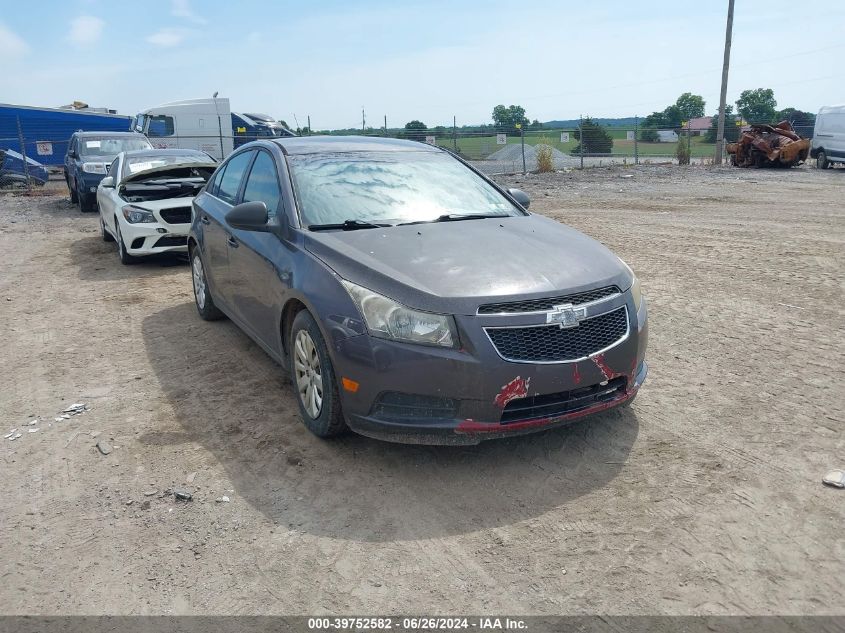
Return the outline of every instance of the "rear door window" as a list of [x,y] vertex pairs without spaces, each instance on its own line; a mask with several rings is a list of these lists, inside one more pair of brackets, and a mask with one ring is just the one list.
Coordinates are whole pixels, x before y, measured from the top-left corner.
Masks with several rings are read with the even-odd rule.
[[269,218],[275,217],[281,200],[281,191],[278,178],[276,165],[273,159],[267,152],[259,151],[246,182],[243,197],[243,202],[255,202],[260,201],[266,204]]
[[229,160],[222,175],[216,194],[218,198],[229,204],[234,205],[244,174],[254,154],[254,151],[247,151],[236,155]]

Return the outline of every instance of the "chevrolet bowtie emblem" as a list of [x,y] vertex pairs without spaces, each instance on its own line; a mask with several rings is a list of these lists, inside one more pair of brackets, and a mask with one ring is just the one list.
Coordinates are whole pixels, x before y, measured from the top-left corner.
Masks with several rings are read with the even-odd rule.
[[578,326],[580,321],[586,318],[586,308],[577,308],[570,304],[556,305],[553,310],[547,313],[546,322],[550,324],[557,323],[562,328],[570,328]]

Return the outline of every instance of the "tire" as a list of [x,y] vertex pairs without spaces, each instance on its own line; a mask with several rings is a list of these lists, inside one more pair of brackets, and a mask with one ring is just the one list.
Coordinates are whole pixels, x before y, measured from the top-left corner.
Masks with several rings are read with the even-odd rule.
[[315,435],[322,438],[328,438],[343,433],[347,428],[343,415],[335,375],[324,339],[315,320],[307,310],[301,310],[294,318],[288,341],[291,379],[302,419],[306,427]]
[[96,210],[96,202],[95,198],[91,194],[87,194],[83,192],[77,192],[77,196],[80,212],[85,213],[92,212]]
[[825,152],[822,150],[820,150],[817,155],[816,161],[816,165],[818,169],[827,169],[831,167],[831,164],[827,158]]
[[77,191],[74,185],[71,185],[70,179],[66,176],[66,180],[70,193],[70,199],[72,204],[78,204],[78,196]]
[[124,241],[119,227],[119,223],[115,219],[115,227],[116,231],[115,240],[117,243],[118,256],[122,264],[127,265],[133,264],[137,262],[137,258],[127,253]]
[[101,237],[104,242],[115,242],[114,237],[107,231],[105,227],[104,222],[102,215],[100,217],[100,227]]
[[210,321],[219,320],[225,316],[216,306],[211,295],[205,272],[203,263],[197,248],[190,249],[190,259],[192,279],[194,291],[195,303],[198,313],[203,320]]

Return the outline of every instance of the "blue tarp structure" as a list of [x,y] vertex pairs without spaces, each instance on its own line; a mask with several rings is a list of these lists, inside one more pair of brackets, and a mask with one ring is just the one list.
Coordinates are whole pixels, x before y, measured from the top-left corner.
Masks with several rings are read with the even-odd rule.
[[113,114],[54,108],[42,108],[4,104],[0,104],[0,150],[10,149],[20,153],[18,120],[24,139],[26,157],[36,160],[45,165],[59,165],[63,164],[68,142],[74,131],[129,131],[132,117]]

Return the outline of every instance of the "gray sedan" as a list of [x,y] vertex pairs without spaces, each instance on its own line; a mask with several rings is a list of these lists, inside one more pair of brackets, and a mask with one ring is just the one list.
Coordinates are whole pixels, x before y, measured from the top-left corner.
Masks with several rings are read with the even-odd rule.
[[504,190],[449,152],[416,142],[360,137],[303,137],[259,141],[242,146],[223,163],[194,201],[194,218],[188,242],[197,310],[207,320],[228,316],[290,373],[305,426],[318,436],[329,437],[349,428],[364,435],[396,441],[427,443],[470,443],[560,426],[581,417],[632,402],[646,376],[647,308],[635,275],[625,263],[598,242],[558,222],[527,212],[528,197],[518,189]]

